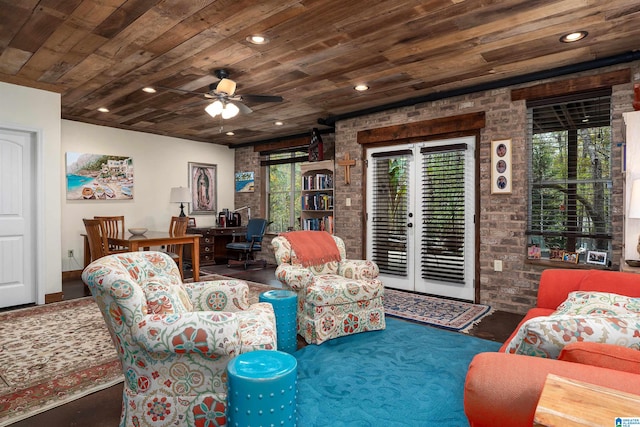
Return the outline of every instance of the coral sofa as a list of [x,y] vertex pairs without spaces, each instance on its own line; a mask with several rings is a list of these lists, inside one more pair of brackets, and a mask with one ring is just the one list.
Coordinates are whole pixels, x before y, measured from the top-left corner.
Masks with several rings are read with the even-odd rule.
[[[465,411],[471,427],[507,426],[514,427],[532,425],[535,411],[546,377],[550,373],[560,376],[640,395],[640,348],[633,340],[640,339],[638,330],[624,330],[631,338],[624,337],[619,343],[627,346],[606,343],[599,337],[597,342],[586,342],[590,339],[579,334],[592,333],[597,336],[597,331],[590,329],[574,331],[580,339],[570,339],[568,335],[563,335],[569,344],[562,347],[557,356],[553,353],[549,354],[548,347],[540,346],[541,336],[534,332],[523,334],[523,327],[555,314],[559,307],[572,307],[564,302],[572,295],[582,297],[592,292],[611,293],[635,298],[640,297],[640,275],[610,271],[550,269],[542,273],[539,286],[537,306],[531,309],[497,353],[483,353],[476,356],[470,364],[465,383],[464,400]],[[520,349],[513,340],[527,343],[525,354],[516,354]],[[636,322],[628,321],[622,325],[634,329],[640,320],[636,318]],[[639,310],[637,299],[628,306],[632,310]],[[547,329],[552,334],[559,330],[556,325]]]
[[268,303],[248,304],[249,289],[247,283],[239,280],[224,280],[183,284],[176,264],[168,255],[159,252],[145,251],[106,256],[93,262],[84,269],[82,279],[89,287],[107,325],[120,358],[125,378],[120,426],[161,427],[180,425],[226,426],[227,364],[236,355],[256,350],[275,350],[277,343],[275,317],[272,305]]

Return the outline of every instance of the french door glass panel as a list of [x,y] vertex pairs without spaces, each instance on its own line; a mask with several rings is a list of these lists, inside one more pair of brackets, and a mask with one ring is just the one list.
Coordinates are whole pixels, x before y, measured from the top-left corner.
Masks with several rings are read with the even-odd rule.
[[378,264],[383,282],[388,287],[469,300],[474,300],[475,230],[474,220],[475,208],[475,162],[474,158],[475,137],[453,139],[382,148],[371,149],[367,152],[368,168],[367,210],[368,214],[368,257]]

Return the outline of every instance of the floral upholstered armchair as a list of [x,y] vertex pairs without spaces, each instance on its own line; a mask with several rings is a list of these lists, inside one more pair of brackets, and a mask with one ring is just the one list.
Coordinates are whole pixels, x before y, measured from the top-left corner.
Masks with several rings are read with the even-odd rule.
[[[338,256],[336,260],[304,266],[286,236],[291,233],[285,233],[273,239],[272,243],[277,264],[276,275],[279,281],[296,292],[298,296],[297,323],[298,332],[308,343],[319,344],[329,339],[365,331],[380,330],[386,327],[383,304],[384,286],[378,278],[379,270],[375,263],[365,260],[347,260],[344,241],[336,236],[331,236],[337,247]],[[292,233],[308,233],[313,244],[317,244],[319,236],[312,233],[329,233],[301,231]]]
[[102,313],[120,358],[125,378],[120,426],[226,426],[226,369],[228,361],[238,354],[259,349],[276,350],[275,318],[272,306],[267,303],[248,304],[248,284],[238,280],[225,280],[182,284],[176,263],[167,255],[159,252],[133,252],[107,256],[92,262],[84,271],[82,275]]

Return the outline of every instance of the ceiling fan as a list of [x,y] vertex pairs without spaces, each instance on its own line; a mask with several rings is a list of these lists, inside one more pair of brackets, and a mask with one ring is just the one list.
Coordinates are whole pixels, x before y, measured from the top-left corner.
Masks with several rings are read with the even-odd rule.
[[204,93],[172,88],[164,88],[169,90],[199,95],[203,96],[208,99],[215,100],[205,108],[206,112],[213,117],[220,115],[222,119],[229,119],[235,117],[238,113],[247,114],[251,113],[252,109],[245,105],[242,101],[251,102],[280,102],[284,99],[280,96],[262,95],[236,94],[236,82],[229,78],[229,71],[222,69],[214,70],[214,74],[219,80],[219,82],[210,84],[208,92]]

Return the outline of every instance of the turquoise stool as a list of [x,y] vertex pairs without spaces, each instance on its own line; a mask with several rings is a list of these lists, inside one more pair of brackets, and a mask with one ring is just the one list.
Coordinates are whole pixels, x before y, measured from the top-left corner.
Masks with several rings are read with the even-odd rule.
[[277,340],[277,350],[289,353],[294,353],[297,349],[297,295],[294,291],[277,289],[264,292],[259,296],[259,302],[267,302],[272,304],[276,318]]
[[297,418],[296,400],[297,394],[297,359],[290,354],[279,351],[257,350],[236,356],[227,365],[228,379],[227,426],[232,427],[259,426],[297,426]]

